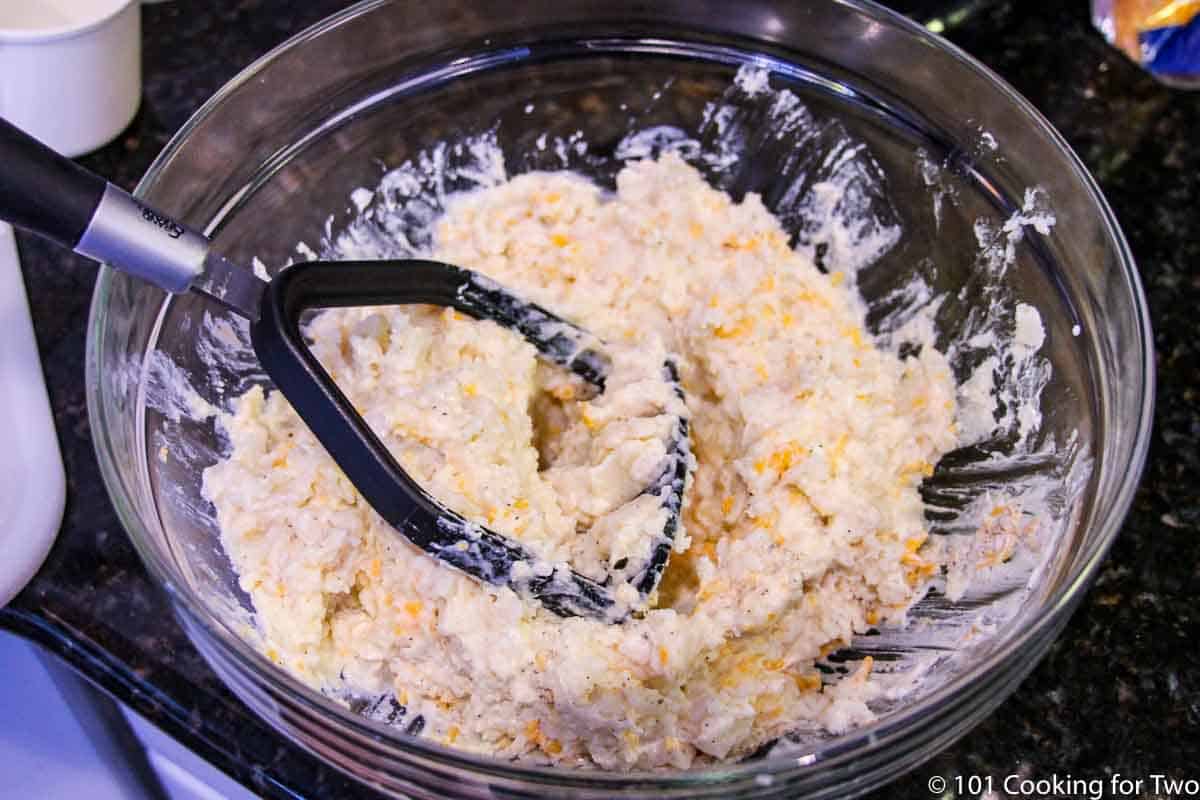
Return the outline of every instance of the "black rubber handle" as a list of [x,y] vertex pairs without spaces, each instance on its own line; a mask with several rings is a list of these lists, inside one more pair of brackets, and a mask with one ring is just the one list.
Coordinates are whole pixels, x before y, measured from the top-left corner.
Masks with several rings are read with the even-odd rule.
[[0,117],[0,219],[58,242],[74,250],[87,228],[105,191],[106,181],[51,149]]

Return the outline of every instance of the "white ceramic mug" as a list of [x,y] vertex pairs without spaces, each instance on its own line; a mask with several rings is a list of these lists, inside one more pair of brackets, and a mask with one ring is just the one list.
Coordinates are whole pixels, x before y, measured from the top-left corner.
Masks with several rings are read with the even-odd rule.
[[139,0],[0,0],[0,115],[63,154],[73,156],[92,151],[112,140],[131,122],[141,101],[141,14]]

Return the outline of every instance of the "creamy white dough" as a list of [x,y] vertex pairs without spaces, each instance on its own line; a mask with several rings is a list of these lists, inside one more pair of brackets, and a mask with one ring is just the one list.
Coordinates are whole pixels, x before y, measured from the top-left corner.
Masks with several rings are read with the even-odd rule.
[[930,551],[918,484],[956,443],[954,383],[945,359],[930,344],[908,359],[878,348],[864,328],[863,309],[838,272],[826,276],[797,251],[755,194],[735,204],[676,156],[628,164],[613,196],[567,173],[536,173],[457,198],[437,226],[433,257],[477,270],[609,341],[622,375],[599,397],[582,401],[578,383],[536,360],[531,345],[492,324],[422,307],[325,311],[308,329],[318,356],[406,468],[449,506],[582,571],[597,570],[642,542],[662,511],[637,493],[661,462],[672,397],[652,375],[668,352],[679,359],[697,462],[685,502],[683,531],[651,611],[622,625],[558,617],[504,589],[484,586],[422,554],[396,534],[360,498],[279,394],[251,390],[222,421],[233,445],[229,459],[205,471],[204,490],[216,507],[225,548],[254,604],[268,657],[319,689],[367,693],[394,691],[408,718],[425,717],[424,735],[476,752],[541,761],[625,769],[690,766],[698,760],[734,758],[802,724],[837,732],[870,719],[870,660],[849,679],[824,685],[814,661],[874,625],[899,624],[938,566]]

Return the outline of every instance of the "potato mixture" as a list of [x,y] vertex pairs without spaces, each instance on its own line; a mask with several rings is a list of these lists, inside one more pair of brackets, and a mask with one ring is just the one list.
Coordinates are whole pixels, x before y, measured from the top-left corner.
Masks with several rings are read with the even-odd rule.
[[661,527],[661,509],[638,491],[661,464],[664,427],[676,410],[655,373],[668,353],[678,360],[696,460],[675,551],[649,610],[621,624],[557,616],[507,589],[481,584],[417,550],[371,510],[279,394],[250,390],[223,421],[233,452],[205,473],[205,492],[216,507],[223,543],[256,609],[267,655],[307,683],[332,693],[395,693],[408,721],[424,719],[421,735],[471,751],[534,761],[622,769],[674,767],[737,757],[800,725],[838,732],[870,719],[871,660],[841,682],[816,670],[815,661],[872,626],[900,623],[938,565],[930,554],[918,485],[955,441],[955,385],[945,359],[929,345],[907,359],[877,347],[863,325],[863,309],[839,272],[824,274],[798,252],[755,194],[734,203],[678,157],[631,163],[619,174],[615,196],[568,172],[527,174],[453,200],[436,227],[432,257],[480,272],[605,339],[615,362],[605,393],[591,398],[563,371],[537,362],[533,348],[515,333],[438,308],[339,309],[322,313],[308,329],[316,354],[408,471],[448,506],[582,572],[599,572]]

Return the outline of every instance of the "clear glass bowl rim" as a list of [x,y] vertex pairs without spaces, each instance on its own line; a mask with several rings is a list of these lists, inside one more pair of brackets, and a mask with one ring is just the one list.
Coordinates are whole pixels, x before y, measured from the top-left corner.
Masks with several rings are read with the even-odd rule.
[[[150,542],[151,536],[123,490],[115,455],[102,448],[106,435],[92,435],[105,486],[122,523],[155,581],[164,588],[176,608],[198,624],[244,672],[258,676],[309,712],[335,719],[355,733],[453,768],[554,782],[570,776],[600,785],[634,783],[681,787],[832,766],[867,750],[876,750],[908,732],[916,719],[947,707],[989,679],[1002,680],[1004,662],[1026,652],[1026,645],[1051,636],[1078,603],[1123,524],[1145,467],[1153,418],[1155,380],[1152,331],[1143,287],[1131,252],[1112,211],[1092,176],[1064,139],[1045,117],[1003,79],[953,44],[906,17],[869,0],[835,0],[883,24],[897,26],[986,78],[1033,124],[1049,136],[1070,163],[1075,178],[1101,214],[1108,244],[1115,252],[1132,298],[1139,325],[1141,402],[1133,446],[1119,465],[1125,475],[1099,521],[1099,535],[1091,539],[1074,574],[1049,598],[1031,625],[1019,631],[1009,631],[1002,646],[908,708],[823,743],[814,762],[799,765],[795,754],[676,773],[590,771],[515,765],[402,734],[397,729],[353,713],[285,673],[247,643],[227,622],[209,613],[197,592],[175,578],[177,574]],[[144,198],[198,126],[228,97],[282,55],[362,14],[387,4],[390,0],[362,0],[290,37],[242,70],[198,109],[163,148],[133,192]],[[90,423],[103,429],[98,371],[102,336],[114,270],[102,264],[89,311],[86,352],[87,403]],[[1102,473],[1119,466],[1107,458],[1100,466]]]

